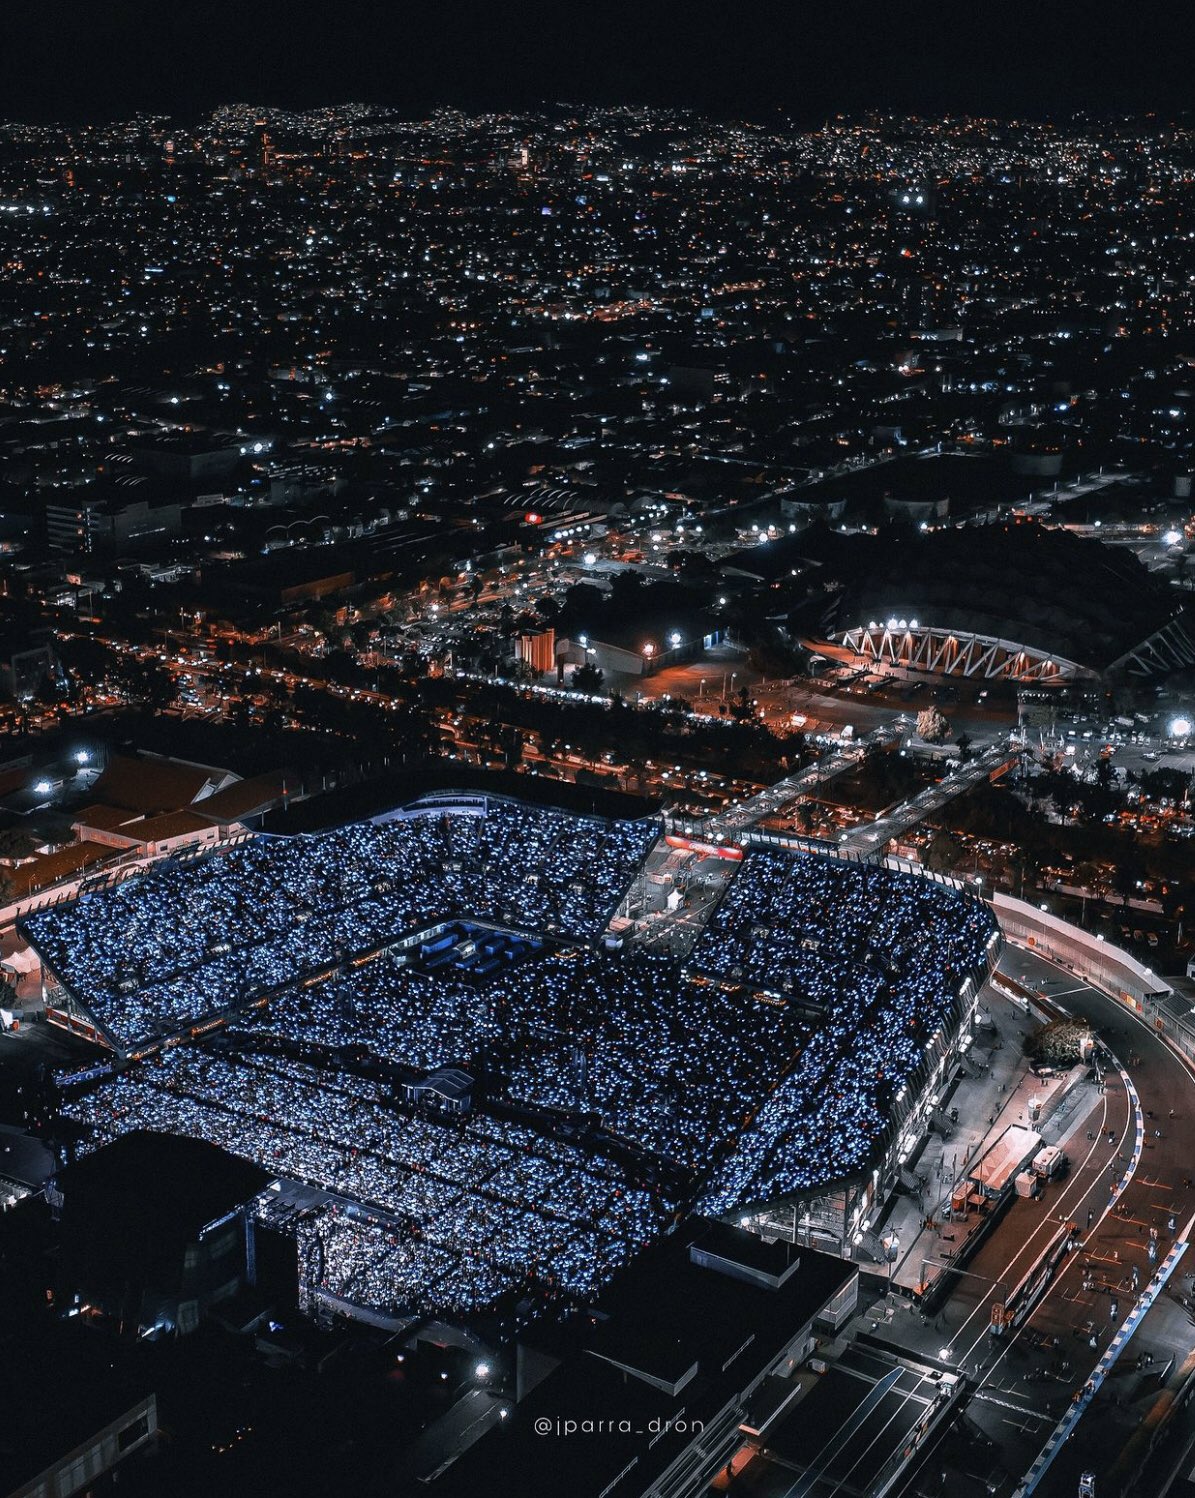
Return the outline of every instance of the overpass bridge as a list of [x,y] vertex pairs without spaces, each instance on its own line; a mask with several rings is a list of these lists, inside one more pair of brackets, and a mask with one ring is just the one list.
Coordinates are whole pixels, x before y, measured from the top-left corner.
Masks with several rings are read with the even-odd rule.
[[895,729],[884,726],[766,788],[743,802],[706,819],[704,833],[718,840],[734,840],[764,819],[775,814],[802,795],[848,771],[859,763],[872,747],[887,748],[900,737]]
[[841,842],[844,851],[862,855],[877,852],[893,840],[901,837],[953,800],[978,785],[1005,772],[1018,761],[1019,749],[1006,741],[992,744],[954,770],[941,781],[926,787],[915,795],[874,821],[852,829]]

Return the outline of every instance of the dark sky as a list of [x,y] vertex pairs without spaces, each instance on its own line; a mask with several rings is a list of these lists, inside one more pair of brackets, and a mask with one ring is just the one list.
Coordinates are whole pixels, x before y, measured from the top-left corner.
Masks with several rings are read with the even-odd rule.
[[663,0],[516,0],[488,5],[461,0],[156,0],[6,0],[0,38],[0,118],[113,118],[143,109],[192,115],[222,101],[297,106],[351,99],[391,103],[417,117],[439,101],[483,108],[519,108],[547,100],[680,103],[726,115],[760,116],[778,108],[813,123],[833,112],[893,107],[915,111],[1049,116],[1081,109],[1175,112],[1187,108],[1195,88],[1195,51],[1184,36],[1191,1],[971,0],[878,3],[730,0],[718,6]]

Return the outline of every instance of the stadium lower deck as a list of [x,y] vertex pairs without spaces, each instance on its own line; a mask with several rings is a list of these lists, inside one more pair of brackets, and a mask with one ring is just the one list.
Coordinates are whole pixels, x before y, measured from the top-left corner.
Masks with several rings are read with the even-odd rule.
[[[988,911],[958,891],[914,876],[808,854],[749,851],[684,966],[643,952],[608,950],[602,934],[658,834],[654,822],[608,822],[491,799],[425,807],[318,836],[263,839],[191,864],[169,864],[26,921],[26,936],[119,1058],[116,1075],[77,1093],[64,1107],[90,1149],[138,1128],[199,1137],[260,1163],[283,1183],[255,1205],[255,1216],[294,1235],[306,1292],[380,1318],[521,1319],[554,1302],[585,1302],[639,1249],[690,1208],[721,1216],[807,1193],[869,1168],[926,1082],[998,940]],[[465,1073],[469,1096],[429,1105],[419,1084],[448,1070]]]

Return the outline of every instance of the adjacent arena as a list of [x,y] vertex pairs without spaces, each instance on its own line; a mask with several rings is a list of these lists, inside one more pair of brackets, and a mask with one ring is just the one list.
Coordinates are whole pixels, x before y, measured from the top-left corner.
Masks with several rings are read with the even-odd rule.
[[1130,548],[1113,546],[1062,529],[1026,522],[848,539],[830,535],[809,541],[805,549],[818,563],[824,586],[837,580],[832,622],[824,638],[851,651],[862,665],[898,666],[928,673],[1048,686],[1160,675],[1195,665],[1195,613],[1165,580],[1150,571]]

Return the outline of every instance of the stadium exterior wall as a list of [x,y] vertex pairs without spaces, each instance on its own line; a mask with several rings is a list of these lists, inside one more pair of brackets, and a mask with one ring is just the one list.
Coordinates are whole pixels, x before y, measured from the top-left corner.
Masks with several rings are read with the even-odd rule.
[[[973,1035],[973,1023],[980,991],[1000,953],[997,939],[987,966],[968,975],[961,984],[954,1022],[935,1037],[916,1091],[900,1111],[892,1116],[884,1140],[865,1167],[796,1197],[781,1197],[765,1203],[754,1203],[726,1216],[726,1220],[770,1233],[776,1232],[846,1258],[856,1258],[868,1243],[871,1228],[900,1179],[901,1171],[924,1137],[944,1090],[960,1066]],[[777,1215],[792,1212],[791,1226]]]
[[[901,1170],[916,1150],[930,1124],[942,1092],[960,1066],[973,1035],[973,1023],[980,992],[997,965],[1003,943],[1002,928],[993,933],[983,965],[964,976],[960,984],[954,1020],[949,1029],[936,1036],[914,1096],[891,1119],[883,1145],[863,1169],[833,1181],[800,1198],[779,1198],[771,1202],[750,1204],[725,1219],[760,1230],[778,1232],[826,1251],[854,1259],[868,1242],[871,1227],[900,1179]],[[743,841],[750,845],[791,847],[852,862],[871,862],[899,872],[910,873],[974,896],[961,881],[932,872],[907,860],[871,854],[862,855],[802,840],[751,833]],[[792,1211],[791,1227],[776,1218],[776,1213]]]

